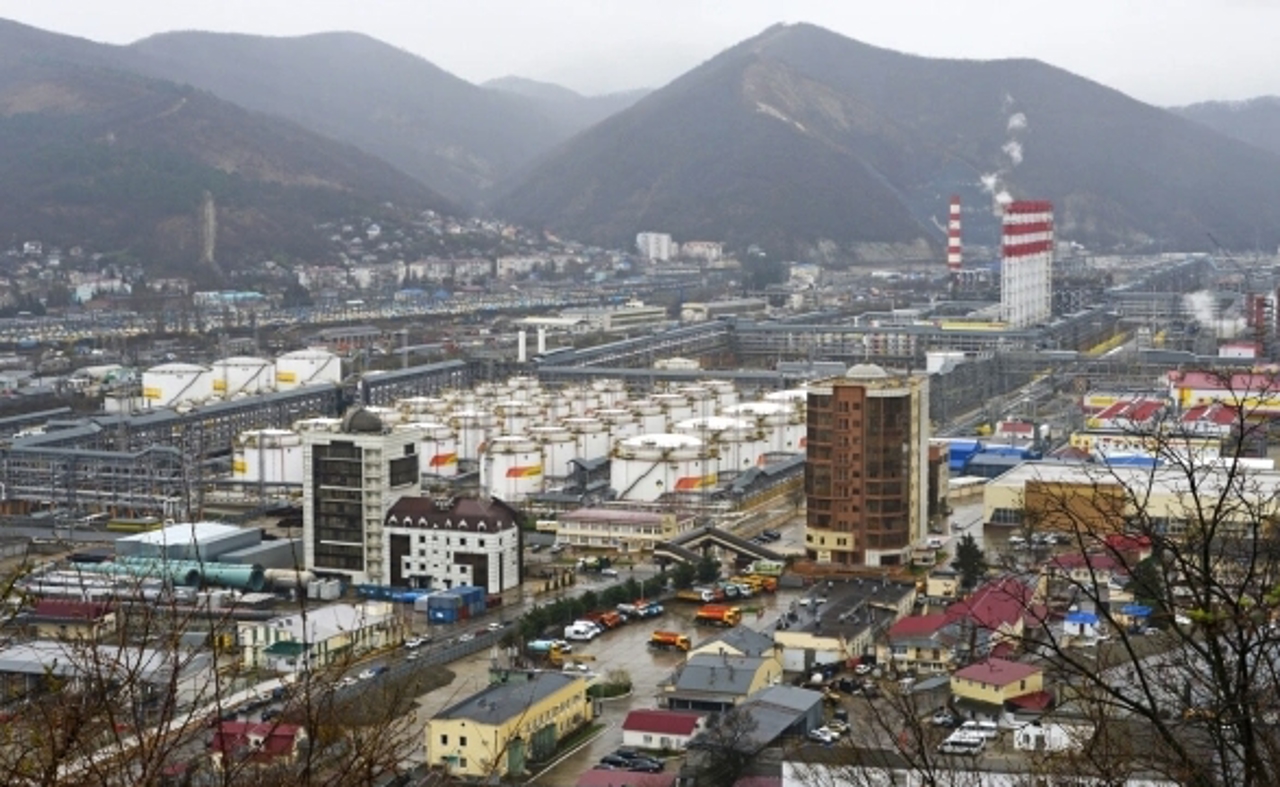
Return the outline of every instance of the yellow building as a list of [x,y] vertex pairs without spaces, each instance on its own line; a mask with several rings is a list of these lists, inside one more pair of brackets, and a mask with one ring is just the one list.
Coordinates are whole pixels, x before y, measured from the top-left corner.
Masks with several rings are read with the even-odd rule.
[[267,669],[285,673],[319,669],[365,653],[393,645],[401,639],[402,628],[390,603],[368,602],[360,605],[335,604],[310,610],[305,614],[291,614],[264,621],[243,621],[238,624],[237,637],[245,667],[251,669]]
[[781,680],[783,670],[781,659],[772,650],[768,656],[762,657],[719,655],[704,652],[691,656],[679,670],[672,682],[664,686],[665,691],[659,698],[659,703],[669,709],[715,713],[723,712],[742,702],[758,691]]
[[606,508],[584,508],[560,514],[556,522],[539,522],[539,530],[555,532],[557,543],[589,548],[616,549],[625,552],[650,552],[657,543],[670,540],[693,529],[695,522],[694,517],[665,511],[610,507]]
[[56,599],[41,599],[24,619],[30,624],[37,639],[98,642],[115,636],[118,630],[116,614],[108,604]]
[[930,573],[926,579],[924,595],[930,599],[955,599],[958,595],[960,574],[951,568],[943,568]]
[[958,701],[966,701],[980,705],[1001,708],[1008,702],[1043,693],[1044,688],[1043,671],[1038,666],[995,658],[990,658],[959,670],[952,674],[950,684],[953,697]]
[[[1141,504],[1141,522],[1156,530],[1175,537],[1185,532],[1190,523],[1211,519],[1216,501],[1227,500],[1229,507],[1219,524],[1222,533],[1232,525],[1247,533],[1259,519],[1274,521],[1280,516],[1280,471],[1250,466],[1242,459],[1234,470],[1227,465],[1205,462],[1197,465],[1195,494],[1191,489],[1186,470],[1167,466],[1156,468],[1027,462],[988,483],[984,490],[984,521],[992,524],[1029,527],[1041,531],[1073,532],[1079,530],[1089,537],[1122,532]],[[1223,489],[1231,481],[1234,491]]]
[[513,671],[494,673],[495,684],[444,710],[428,721],[425,734],[427,757],[431,765],[444,767],[451,776],[504,779],[524,774],[530,761],[544,760],[554,752],[559,742],[594,718],[594,706],[587,696],[588,681],[581,676],[549,671],[533,672]]

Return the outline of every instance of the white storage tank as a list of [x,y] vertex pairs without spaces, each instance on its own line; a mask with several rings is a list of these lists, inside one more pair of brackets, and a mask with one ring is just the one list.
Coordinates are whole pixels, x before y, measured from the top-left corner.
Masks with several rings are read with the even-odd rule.
[[619,441],[611,458],[611,485],[620,500],[654,502],[666,493],[695,493],[715,485],[717,478],[714,462],[701,440],[689,434],[640,434],[639,435]]
[[608,456],[611,448],[608,430],[604,423],[594,417],[577,417],[564,419],[561,423],[573,434],[576,444],[577,456],[582,459],[594,459]]
[[550,392],[545,392],[535,399],[543,408],[546,419],[549,424],[558,423],[561,419],[578,414],[575,409],[574,402],[565,396],[563,389]]
[[710,389],[700,386],[686,386],[680,388],[675,392],[685,396],[688,400],[693,413],[693,417],[702,417],[715,416],[717,405],[714,393]]
[[536,402],[515,400],[508,399],[495,404],[493,408],[497,427],[502,433],[518,435],[526,433],[531,427],[540,424],[542,411]]
[[614,378],[606,378],[593,381],[591,386],[598,396],[598,402],[597,407],[607,409],[616,408],[623,404],[628,398],[626,387],[622,380]]
[[405,427],[422,431],[423,435],[418,448],[420,468],[420,473],[441,477],[452,477],[458,474],[459,442],[455,431],[446,424],[427,420],[406,422]]
[[436,417],[441,417],[448,413],[450,406],[446,400],[441,398],[421,396],[399,399],[395,405],[406,421],[425,420],[429,421]]
[[732,406],[738,403],[740,399],[739,394],[735,386],[732,382],[725,380],[708,380],[700,383],[701,386],[711,390],[719,407],[722,408]]
[[770,392],[764,395],[763,400],[770,402],[776,402],[785,404],[797,410],[803,410],[807,402],[809,391],[803,388],[798,388]]
[[640,434],[660,433],[666,431],[666,417],[663,408],[652,400],[646,399],[633,401],[629,407],[639,421]]
[[637,435],[646,431],[641,429],[639,417],[629,409],[600,409],[595,412],[595,417],[604,424],[608,437],[608,445],[612,447],[618,440]]
[[212,388],[215,395],[224,398],[230,398],[241,395],[255,395],[275,390],[275,367],[273,362],[266,359],[253,357],[231,357],[215,361],[211,366]]
[[371,405],[361,408],[365,411],[378,417],[381,422],[388,428],[403,423],[405,419],[402,413],[399,409],[393,407],[377,406]]
[[143,372],[142,381],[144,403],[149,408],[163,408],[208,401],[213,395],[212,379],[209,368],[200,365],[181,363],[170,363],[153,367]]
[[488,441],[480,465],[480,484],[489,494],[506,502],[522,502],[530,495],[542,491],[543,483],[542,455],[538,443],[527,435],[502,435]]
[[341,431],[341,419],[330,417],[314,417],[316,418],[303,419],[294,423],[293,427],[295,431],[302,432],[316,431],[325,432],[337,432]]
[[575,417],[584,416],[600,406],[600,393],[587,386],[572,385],[562,389],[557,393],[567,406],[568,411],[563,417]]
[[548,478],[566,478],[570,473],[570,462],[577,457],[577,443],[573,434],[564,426],[538,426],[530,429],[529,434],[541,446],[544,475]]
[[522,401],[530,401],[542,390],[537,377],[527,376],[514,376],[509,378],[506,385],[509,392],[509,398]]
[[676,424],[675,432],[699,437],[717,457],[717,468],[719,473],[726,474],[744,472],[760,463],[765,452],[766,444],[761,433],[753,422],[744,419],[721,416],[689,419]]
[[233,463],[233,479],[246,483],[282,484],[299,485],[303,484],[303,451],[301,435],[296,431],[279,429],[261,429],[246,432],[238,436],[235,444]]
[[275,382],[278,390],[291,390],[301,386],[321,384],[339,384],[342,378],[341,361],[337,355],[322,349],[306,349],[287,353],[278,357],[275,363]]
[[475,461],[479,459],[482,447],[488,439],[493,428],[494,416],[487,411],[476,409],[455,411],[448,421],[457,434],[460,460]]
[[752,420],[763,433],[770,452],[783,452],[798,453],[804,451],[800,441],[805,436],[806,426],[802,417],[795,409],[784,403],[772,401],[743,402],[723,408],[722,415]]
[[668,431],[678,422],[695,416],[695,413],[687,397],[678,393],[662,393],[651,396],[651,401],[658,405],[663,411],[665,419],[663,431]]

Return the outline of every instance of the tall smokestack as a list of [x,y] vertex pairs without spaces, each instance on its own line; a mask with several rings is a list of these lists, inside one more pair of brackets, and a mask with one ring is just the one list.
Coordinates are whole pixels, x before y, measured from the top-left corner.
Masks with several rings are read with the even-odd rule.
[[961,211],[961,204],[959,195],[953,195],[950,200],[950,206],[948,226],[947,268],[954,278],[962,270]]
[[525,330],[521,329],[517,335],[517,361],[522,364],[527,362],[527,334]]
[[537,331],[537,339],[536,346],[538,354],[546,354],[546,346],[547,330],[545,326],[538,326]]

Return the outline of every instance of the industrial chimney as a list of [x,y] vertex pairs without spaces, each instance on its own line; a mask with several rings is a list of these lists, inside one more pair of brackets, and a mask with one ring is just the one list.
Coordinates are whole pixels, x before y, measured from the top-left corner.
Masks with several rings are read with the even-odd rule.
[[962,269],[961,213],[961,204],[959,195],[953,195],[950,200],[948,229],[947,264],[949,272],[954,279]]

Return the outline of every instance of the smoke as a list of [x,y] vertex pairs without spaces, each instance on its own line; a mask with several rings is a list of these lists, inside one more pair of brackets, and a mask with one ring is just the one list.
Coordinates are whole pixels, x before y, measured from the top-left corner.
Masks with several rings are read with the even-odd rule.
[[1015,167],[1022,163],[1023,157],[1023,149],[1021,143],[1013,138],[1006,142],[1002,148],[1003,152],[1009,157],[1012,166]]
[[1004,207],[1014,200],[1004,182],[1005,176],[1013,169],[1021,165],[1024,159],[1024,148],[1017,135],[1028,128],[1028,121],[1025,113],[1015,110],[1016,100],[1007,92],[1002,96],[1001,111],[1006,117],[1006,140],[1000,149],[1008,163],[994,172],[986,173],[980,176],[980,185],[984,192],[991,195],[993,213],[998,216],[1002,214]]
[[1202,290],[1183,295],[1183,306],[1205,330],[1211,330],[1217,339],[1231,339],[1244,334],[1246,327],[1246,320],[1242,317],[1224,317],[1219,314],[1214,297],[1210,292]]

